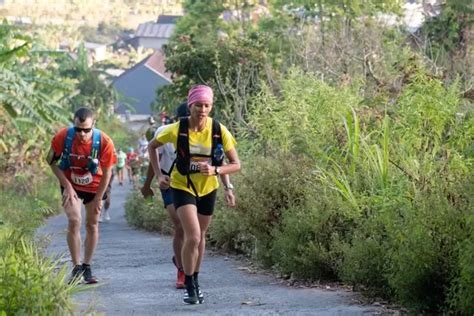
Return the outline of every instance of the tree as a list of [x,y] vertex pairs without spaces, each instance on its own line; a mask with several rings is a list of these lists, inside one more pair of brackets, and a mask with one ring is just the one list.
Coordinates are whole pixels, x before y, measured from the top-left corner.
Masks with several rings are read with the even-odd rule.
[[57,123],[67,123],[68,113],[64,106],[67,102],[67,96],[72,92],[72,85],[67,81],[62,79],[52,65],[45,62],[46,57],[34,53],[31,49],[34,42],[30,37],[24,35],[17,29],[4,22],[0,27],[0,127],[0,151],[5,154],[4,159],[0,160],[0,167],[6,166],[21,166],[27,161],[38,159],[37,155],[42,145],[45,134],[53,131]]
[[70,98],[72,106],[71,109],[73,111],[81,107],[86,106],[90,107],[96,111],[99,116],[102,113],[109,113],[110,109],[114,102],[116,96],[112,88],[105,83],[99,76],[103,72],[100,70],[89,66],[87,52],[85,49],[83,43],[78,48],[77,61],[67,56],[63,56],[60,61],[60,73],[65,77],[75,81],[76,83],[76,88],[79,92]]
[[166,64],[167,70],[174,74],[173,85],[158,90],[157,103],[162,106],[174,107],[178,101],[186,98],[186,94],[190,86],[199,83],[207,84],[214,88],[216,95],[215,107],[217,115],[229,122],[245,124],[245,114],[249,96],[258,90],[261,72],[264,68],[267,59],[266,50],[267,39],[257,32],[250,20],[223,21],[221,15],[226,10],[235,10],[239,12],[238,16],[244,16],[244,12],[251,7],[247,1],[216,1],[211,3],[204,1],[188,1],[184,4],[188,14],[179,21],[174,36],[164,48],[167,59]]

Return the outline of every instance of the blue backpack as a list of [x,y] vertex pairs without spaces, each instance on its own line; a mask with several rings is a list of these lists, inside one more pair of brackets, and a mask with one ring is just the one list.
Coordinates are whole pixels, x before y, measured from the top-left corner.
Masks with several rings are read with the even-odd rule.
[[[89,157],[88,156],[89,161],[87,166],[87,170],[93,175],[97,174],[98,168],[98,162],[101,144],[101,131],[95,128],[93,130],[91,153]],[[74,127],[70,127],[67,132],[65,140],[64,147],[60,161],[59,168],[64,171],[71,167],[70,156],[72,153],[72,144],[75,134]]]

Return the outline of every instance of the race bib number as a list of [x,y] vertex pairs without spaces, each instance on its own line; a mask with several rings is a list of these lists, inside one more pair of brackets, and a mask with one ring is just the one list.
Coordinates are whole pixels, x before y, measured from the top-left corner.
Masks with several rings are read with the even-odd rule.
[[203,160],[191,160],[190,162],[189,171],[192,173],[198,173],[200,172],[200,168],[199,163],[207,163],[211,164],[212,163],[211,160],[205,159]]
[[86,173],[81,175],[75,174],[74,171],[71,175],[71,179],[74,184],[79,185],[85,186],[91,184],[93,180],[92,174],[89,172]]

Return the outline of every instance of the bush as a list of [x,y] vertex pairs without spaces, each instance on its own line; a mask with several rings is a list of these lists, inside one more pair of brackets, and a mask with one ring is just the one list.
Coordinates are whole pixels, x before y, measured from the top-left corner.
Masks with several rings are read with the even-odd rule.
[[[32,235],[37,227],[43,223],[45,217],[60,213],[61,207],[59,203],[61,200],[59,187],[51,176],[42,176],[32,175],[32,172],[27,170],[15,175],[14,179],[10,181],[1,188],[0,201],[0,222],[2,221],[16,227],[25,233]],[[21,196],[24,198],[17,198]]]
[[[280,225],[282,211],[293,205],[297,205],[303,201],[307,193],[305,189],[308,176],[303,166],[308,165],[307,160],[303,157],[298,160],[290,155],[281,155],[277,157],[255,157],[250,161],[243,161],[242,172],[232,177],[232,182],[235,183],[237,204],[235,210],[216,215],[216,224],[210,227],[210,240],[217,245],[223,245],[227,248],[253,256],[268,265],[272,265],[271,255],[272,231]],[[275,168],[276,164],[280,167]]]
[[[218,195],[216,205],[216,210],[213,217],[213,222],[209,229],[209,234],[208,243],[225,251],[250,255],[255,254],[255,240],[254,236],[250,234],[245,223],[245,219],[236,209],[226,209],[225,203],[220,195]],[[237,194],[236,199],[241,198]]]
[[22,236],[17,232],[5,232],[6,228],[4,226],[0,242],[0,294],[0,311],[4,312],[8,315],[19,315],[73,314],[73,307],[70,298],[71,294],[75,291],[75,284],[69,285],[67,281],[68,275],[66,264],[57,271],[59,264],[59,260],[53,261],[52,258],[45,259],[42,255],[38,253],[37,248],[34,243],[27,238]]
[[305,204],[294,206],[282,211],[282,223],[274,229],[272,234],[274,238],[271,249],[273,262],[280,271],[293,277],[314,280],[335,280],[338,264],[336,259],[340,256],[338,247],[333,247],[339,242],[350,223],[340,211],[339,207],[345,207],[340,202],[340,198],[322,190],[315,190],[307,199]]
[[[133,191],[127,198],[125,205],[125,216],[129,224],[135,227],[144,229],[148,231],[157,231],[166,234],[173,234],[173,224],[169,218],[166,210],[163,206],[161,198],[156,198],[153,200],[145,200],[139,191]],[[159,189],[154,191],[159,195]]]
[[67,270],[66,266],[59,268],[59,261],[51,258],[44,258],[42,254],[37,251],[38,247],[32,239],[36,228],[43,223],[45,217],[58,213],[60,206],[60,191],[56,182],[49,177],[39,176],[31,170],[25,168],[21,173],[17,173],[14,178],[4,182],[1,188],[0,203],[0,313],[24,315],[71,314],[73,311],[70,297],[74,290],[74,285],[68,285],[66,280]]
[[470,231],[469,236],[460,247],[461,248],[458,268],[459,272],[458,276],[454,279],[452,287],[450,288],[449,299],[449,303],[450,309],[459,313],[467,315],[472,313],[474,310],[474,216],[471,216],[467,223],[468,227],[470,227]]
[[130,145],[135,143],[136,139],[138,139],[138,134],[133,132],[123,123],[116,117],[107,117],[105,116],[98,121],[98,128],[102,130],[113,139],[114,145],[117,151],[121,149],[125,152]]

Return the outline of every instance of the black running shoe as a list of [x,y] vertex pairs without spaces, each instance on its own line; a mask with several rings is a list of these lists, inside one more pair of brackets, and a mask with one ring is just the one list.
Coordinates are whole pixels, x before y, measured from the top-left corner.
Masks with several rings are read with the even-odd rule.
[[97,280],[92,274],[90,265],[87,265],[83,264],[82,269],[83,269],[83,273],[84,281],[86,284],[94,284],[98,282]]
[[198,286],[196,290],[197,293],[199,304],[203,304],[204,302],[204,296],[202,292]]
[[199,303],[198,295],[197,294],[196,289],[193,287],[189,287],[185,289],[183,298],[183,302],[187,304],[195,304]]
[[195,279],[194,281],[195,287],[198,298],[199,304],[202,304],[204,301],[204,296],[202,292],[198,283],[198,281],[197,283]]
[[71,273],[71,275],[68,282],[70,284],[77,280],[81,278],[83,274],[83,266],[81,265],[75,265]]

